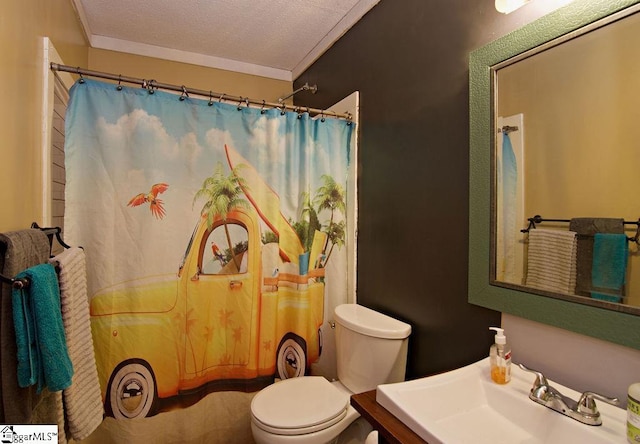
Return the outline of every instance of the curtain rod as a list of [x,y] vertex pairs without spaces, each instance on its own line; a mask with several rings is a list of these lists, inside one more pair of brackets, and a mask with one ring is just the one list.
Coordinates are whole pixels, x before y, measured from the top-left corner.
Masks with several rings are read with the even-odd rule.
[[499,134],[501,132],[507,134],[507,135],[512,132],[517,131],[519,130],[518,126],[510,126],[506,125],[498,129]]
[[333,111],[291,105],[280,103],[267,102],[263,100],[257,100],[246,97],[238,96],[233,96],[222,93],[191,88],[170,84],[162,83],[152,79],[150,80],[103,72],[90,70],[78,67],[74,67],[55,63],[50,63],[51,70],[71,73],[79,75],[81,80],[83,76],[96,77],[116,81],[120,84],[122,82],[139,85],[144,88],[148,89],[150,93],[157,89],[169,90],[179,92],[188,97],[189,94],[193,94],[208,98],[212,102],[215,98],[219,101],[223,100],[233,102],[237,102],[239,106],[243,104],[249,106],[250,104],[265,107],[281,109],[283,111],[287,109],[297,112],[306,112],[312,115],[320,115],[324,117],[333,117],[346,120],[350,123],[352,119],[351,113],[337,113]]
[[291,93],[282,97],[278,98],[278,103],[282,104],[285,100],[291,97],[299,92],[309,90],[314,94],[317,92],[317,85],[313,85],[311,86],[307,83],[306,82],[303,86],[297,89]]

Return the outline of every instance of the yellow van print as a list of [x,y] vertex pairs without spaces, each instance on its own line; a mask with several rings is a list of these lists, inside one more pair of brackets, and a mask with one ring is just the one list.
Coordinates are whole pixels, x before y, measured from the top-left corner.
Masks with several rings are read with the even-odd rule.
[[[321,256],[327,242],[327,235],[316,230],[311,252],[304,252],[297,235],[279,211],[274,211],[270,203],[274,195],[251,166],[241,169],[243,190],[251,204],[233,208],[222,217],[204,212],[189,241],[177,274],[141,279],[112,286],[99,292],[91,301],[91,319],[99,377],[107,413],[119,419],[144,417],[155,414],[159,399],[206,390],[257,390],[273,382],[274,377],[286,378],[304,375],[321,354],[322,342],[320,327],[323,323],[325,270],[321,261],[308,259]],[[258,217],[277,235],[279,242],[264,242]],[[227,147],[227,158],[232,169],[247,162]]]

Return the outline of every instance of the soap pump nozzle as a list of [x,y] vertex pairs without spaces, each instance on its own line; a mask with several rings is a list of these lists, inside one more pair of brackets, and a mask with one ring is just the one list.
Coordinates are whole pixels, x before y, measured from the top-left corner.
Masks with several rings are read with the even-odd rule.
[[490,330],[492,330],[496,331],[495,339],[495,343],[498,344],[506,344],[506,337],[504,334],[504,329],[496,327],[489,327]]

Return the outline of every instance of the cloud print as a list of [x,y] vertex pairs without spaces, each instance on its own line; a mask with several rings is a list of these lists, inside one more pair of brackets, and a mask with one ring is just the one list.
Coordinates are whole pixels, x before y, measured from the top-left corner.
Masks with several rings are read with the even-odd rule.
[[252,149],[256,149],[260,153],[261,161],[277,159],[281,161],[285,153],[285,142],[281,136],[280,123],[281,119],[270,118],[263,116],[255,121],[255,125],[251,129],[250,137],[248,139],[248,144]]
[[[115,123],[111,124],[106,121],[104,117],[98,117],[97,126],[98,135],[106,146],[119,147],[135,147],[135,158],[141,162],[149,155],[157,156],[161,155],[166,158],[175,160],[179,152],[178,144],[176,140],[168,134],[161,121],[158,117],[151,115],[141,109],[134,109],[133,111],[120,117]],[[144,165],[132,165],[137,168]]]
[[229,131],[215,128],[207,131],[205,137],[207,148],[214,154],[214,158],[218,158],[222,161],[225,157],[225,153],[224,148],[225,144],[230,145],[235,147],[235,143],[233,137]]
[[202,154],[203,150],[202,146],[198,143],[196,135],[192,132],[186,134],[180,139],[179,146],[179,151],[185,159],[187,167],[190,171],[194,170],[199,158]]
[[199,160],[204,150],[200,144],[195,133],[189,132],[182,135],[177,139],[168,133],[162,121],[156,116],[152,115],[141,109],[135,109],[129,113],[123,115],[113,123],[108,123],[104,117],[99,117],[96,122],[97,135],[101,145],[109,149],[111,153],[108,159],[104,158],[105,162],[113,162],[119,171],[138,170],[143,170],[147,171],[147,176],[151,176],[147,170],[153,169],[163,173],[160,178],[147,177],[151,180],[160,180],[167,181],[184,174],[191,176],[202,174],[198,172]]

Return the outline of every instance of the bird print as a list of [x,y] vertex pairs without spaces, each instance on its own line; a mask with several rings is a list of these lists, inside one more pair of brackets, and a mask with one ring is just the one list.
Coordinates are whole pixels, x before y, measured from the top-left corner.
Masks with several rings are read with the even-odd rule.
[[129,201],[128,206],[133,207],[141,205],[145,203],[149,203],[151,212],[157,219],[162,219],[166,214],[163,204],[163,201],[156,196],[164,192],[168,189],[169,185],[165,183],[157,183],[152,186],[149,194],[141,193],[135,196]]

